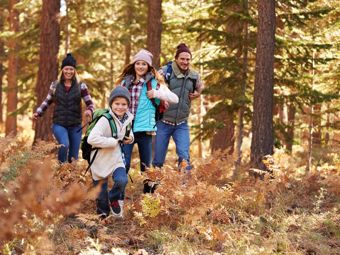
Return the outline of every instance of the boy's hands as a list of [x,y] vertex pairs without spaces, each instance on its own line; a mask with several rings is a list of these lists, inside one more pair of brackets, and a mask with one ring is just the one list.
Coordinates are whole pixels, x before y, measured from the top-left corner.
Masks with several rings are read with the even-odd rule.
[[133,140],[132,137],[124,137],[123,142],[123,144],[131,144]]

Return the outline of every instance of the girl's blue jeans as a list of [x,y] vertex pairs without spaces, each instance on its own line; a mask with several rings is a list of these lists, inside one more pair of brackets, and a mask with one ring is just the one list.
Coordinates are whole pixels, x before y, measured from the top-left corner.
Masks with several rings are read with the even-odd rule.
[[79,150],[82,134],[81,129],[81,125],[70,127],[65,127],[58,124],[53,124],[52,126],[52,130],[54,135],[58,142],[61,146],[59,149],[58,154],[58,158],[59,162],[63,163],[67,161],[72,163],[72,160],[77,160],[78,158]]
[[127,173],[129,171],[131,162],[131,158],[134,145],[135,144],[139,145],[138,146],[139,155],[140,159],[140,169],[141,171],[145,171],[145,169],[150,167],[152,159],[152,135],[145,134],[147,133],[145,132],[138,132],[134,133],[134,143],[132,144],[123,144],[122,149],[124,154]]

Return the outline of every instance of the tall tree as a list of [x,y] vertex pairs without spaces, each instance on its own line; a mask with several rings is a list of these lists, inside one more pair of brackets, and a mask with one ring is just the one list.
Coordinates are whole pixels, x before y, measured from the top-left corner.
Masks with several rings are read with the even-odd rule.
[[[241,149],[243,141],[244,127],[244,116],[246,108],[245,102],[241,102],[241,105],[238,111],[237,135],[236,140],[236,157],[234,175],[235,176],[237,175],[241,163],[242,157],[242,151]],[[248,26],[249,26],[248,22],[243,22],[243,37],[244,43],[242,49],[242,73],[241,96],[242,98],[246,98],[247,77],[248,73],[248,47],[248,33],[249,35]],[[244,0],[242,4],[244,14],[247,18],[249,16],[248,5],[248,0]]]
[[148,0],[148,9],[147,32],[147,48],[153,55],[153,62],[154,66],[158,69],[160,65],[160,60],[161,42],[162,24],[161,20],[162,14],[162,0]]
[[[253,59],[248,53],[249,49],[255,47],[248,42],[254,41],[254,33],[252,28],[254,23],[249,10],[250,9],[254,10],[253,6],[248,4],[248,0],[236,1],[223,1],[213,0],[209,5],[203,4],[200,12],[204,7],[209,14],[194,20],[190,25],[190,30],[198,33],[198,40],[205,42],[210,50],[205,54],[207,57],[203,63],[207,72],[205,84],[206,86],[205,93],[209,97],[209,101],[214,102],[204,117],[203,124],[204,132],[200,132],[207,138],[214,137],[211,141],[211,147],[213,151],[216,149],[226,150],[231,154],[234,149],[234,144],[235,138],[234,134],[236,113],[238,110],[238,123],[237,150],[239,159],[236,163],[237,166],[241,160],[241,149],[245,115],[249,112],[249,108],[246,104],[248,101],[247,89],[249,89],[249,81],[252,77],[249,73],[248,65],[252,62],[248,59]],[[223,119],[221,112],[224,112]]]
[[274,143],[273,132],[273,104],[274,66],[275,30],[275,0],[258,0],[258,23],[257,40],[256,57],[255,80],[253,108],[252,131],[251,154],[251,161],[253,166],[261,169],[265,169],[265,167],[261,160],[264,155],[269,154],[273,154],[273,147]]
[[17,135],[17,119],[16,114],[18,98],[17,93],[18,89],[17,84],[18,64],[17,47],[17,41],[16,37],[19,30],[19,17],[18,12],[15,7],[19,0],[9,0],[8,4],[9,16],[9,22],[10,30],[13,34],[8,41],[8,47],[9,51],[8,58],[8,71],[7,78],[8,82],[7,101],[7,107],[6,128],[5,130],[6,136],[11,135]]
[[[47,94],[49,89],[50,83],[56,79],[58,74],[58,60],[57,58],[59,49],[60,37],[60,25],[59,21],[60,5],[60,1],[55,1],[43,0],[42,11],[40,25],[40,43],[39,66],[38,77],[36,87],[37,100],[39,104],[43,101]],[[52,110],[50,107],[42,118],[38,120],[35,129],[34,143],[37,139],[50,140],[52,139],[52,137],[50,128],[52,123]]]
[[133,0],[127,0],[126,5],[125,11],[126,13],[125,20],[125,24],[128,28],[128,33],[124,35],[125,39],[125,65],[129,64],[130,62],[132,47],[132,39],[131,28],[134,8],[133,7]]
[[[3,123],[3,105],[2,101],[3,101],[2,95],[3,87],[4,67],[3,63],[4,61],[4,60],[3,56],[5,55],[4,46],[4,42],[1,38],[0,41],[0,123]],[[2,14],[0,17],[0,31],[3,31],[4,26],[4,22]],[[0,5],[0,10],[3,11],[1,6]]]

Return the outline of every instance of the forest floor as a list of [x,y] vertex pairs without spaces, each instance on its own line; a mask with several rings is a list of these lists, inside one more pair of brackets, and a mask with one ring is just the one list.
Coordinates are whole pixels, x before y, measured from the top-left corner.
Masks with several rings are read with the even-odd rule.
[[202,160],[194,160],[195,167],[190,177],[185,179],[185,174],[177,171],[175,160],[172,152],[168,158],[168,165],[161,171],[150,169],[148,176],[162,181],[154,194],[142,194],[144,176],[140,174],[135,161],[131,171],[132,182],[128,183],[124,212],[124,219],[108,218],[102,221],[96,216],[94,199],[96,190],[91,189],[91,178],[89,174],[83,176],[86,165],[84,161],[58,166],[54,156],[55,144],[40,143],[32,149],[24,139],[0,138],[0,175],[1,179],[0,208],[0,254],[7,254],[157,254],[262,254],[340,255],[340,171],[339,152],[337,148],[323,149],[317,168],[306,174],[303,159],[305,155],[301,152],[291,156],[280,151],[267,160],[274,172],[274,178],[266,174],[263,181],[249,173],[247,165],[241,168],[237,177],[233,178],[234,159],[221,153]]

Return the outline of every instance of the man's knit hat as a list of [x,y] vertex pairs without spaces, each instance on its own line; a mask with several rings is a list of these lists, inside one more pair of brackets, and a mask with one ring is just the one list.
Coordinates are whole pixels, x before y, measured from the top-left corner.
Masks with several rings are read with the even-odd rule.
[[142,49],[135,55],[134,55],[131,63],[134,63],[141,60],[146,62],[149,66],[152,66],[152,60],[153,56],[152,53],[144,49]]
[[184,43],[180,43],[177,47],[177,49],[175,57],[176,58],[178,57],[180,53],[185,52],[189,53],[190,55],[191,56],[192,56],[191,52],[187,45]]
[[109,99],[109,107],[111,107],[113,100],[118,97],[122,97],[127,99],[128,103],[129,106],[130,104],[130,93],[127,88],[126,88],[122,86],[117,86],[116,88],[111,91]]
[[76,60],[72,55],[71,53],[68,53],[66,57],[64,58],[62,62],[61,69],[62,69],[66,66],[71,66],[75,68],[76,68]]

